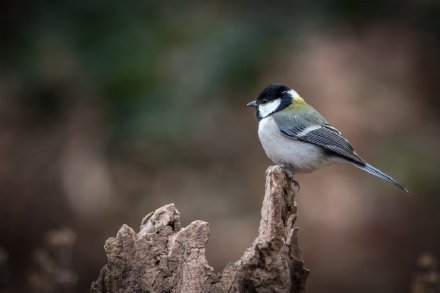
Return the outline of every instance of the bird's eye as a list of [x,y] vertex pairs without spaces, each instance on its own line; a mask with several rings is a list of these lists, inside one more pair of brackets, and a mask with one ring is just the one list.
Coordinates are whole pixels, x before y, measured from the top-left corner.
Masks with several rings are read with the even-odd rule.
[[267,103],[268,101],[268,99],[264,99],[260,102],[263,104]]

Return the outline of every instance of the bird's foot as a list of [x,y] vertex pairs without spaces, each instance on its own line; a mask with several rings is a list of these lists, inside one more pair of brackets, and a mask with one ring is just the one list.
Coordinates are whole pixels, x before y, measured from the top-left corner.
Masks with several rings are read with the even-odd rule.
[[300,191],[300,186],[299,182],[293,179],[292,178],[292,182],[295,188],[297,193]]
[[285,164],[284,164],[279,165],[283,168],[288,178],[297,190],[295,191],[298,192],[300,191],[300,186],[299,182],[294,179],[294,174],[291,169],[289,165]]

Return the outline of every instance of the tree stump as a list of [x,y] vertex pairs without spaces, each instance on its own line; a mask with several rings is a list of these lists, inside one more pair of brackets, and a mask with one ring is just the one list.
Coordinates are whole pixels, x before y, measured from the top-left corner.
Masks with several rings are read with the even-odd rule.
[[180,227],[180,216],[178,210],[171,204],[162,207],[144,217],[138,234],[125,224],[120,229],[115,238],[109,238],[104,246],[108,262],[101,270],[98,280],[92,283],[91,292],[183,292],[187,293],[208,292],[303,292],[308,274],[301,259],[301,252],[298,246],[297,230],[294,226],[296,215],[295,191],[291,187],[292,183],[282,167],[272,165],[266,172],[266,185],[258,236],[240,259],[234,263],[228,265],[221,274],[214,271],[205,258],[205,250],[209,233],[209,223],[198,220],[183,228]]

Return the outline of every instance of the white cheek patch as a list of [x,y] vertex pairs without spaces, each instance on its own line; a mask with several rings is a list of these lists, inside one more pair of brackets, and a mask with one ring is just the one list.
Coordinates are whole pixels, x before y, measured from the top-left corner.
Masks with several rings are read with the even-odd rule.
[[292,96],[290,97],[295,98],[300,97],[299,95],[295,90],[291,89],[287,92]]
[[277,110],[281,103],[281,99],[279,97],[278,99],[271,101],[265,104],[260,104],[258,107],[259,115],[262,117],[260,118],[265,118]]

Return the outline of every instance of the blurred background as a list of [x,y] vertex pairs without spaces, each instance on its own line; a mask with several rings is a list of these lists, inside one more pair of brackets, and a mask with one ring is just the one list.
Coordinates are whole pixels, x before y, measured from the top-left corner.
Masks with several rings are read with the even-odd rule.
[[263,1],[227,3],[219,1],[123,1],[8,1],[1,2],[0,18],[0,286],[4,292],[51,291],[86,292],[106,261],[103,246],[106,239],[115,235],[123,222],[138,230],[143,215],[173,201],[181,212],[183,225],[200,218],[212,224],[207,254],[208,261],[218,271],[239,258],[257,234],[264,188],[265,169],[272,164],[266,157],[257,138],[255,112],[245,106],[270,82],[284,83],[294,88],[349,138],[361,156],[407,185],[412,194],[406,194],[389,184],[349,166],[333,166],[309,175],[297,175],[302,190],[297,197],[299,216],[299,237],[305,263],[311,271],[306,292],[409,292],[419,256],[426,253],[440,257],[440,124],[438,87],[440,83],[440,3],[436,1],[389,2],[383,1],[310,1],[283,3]]

